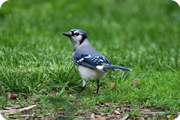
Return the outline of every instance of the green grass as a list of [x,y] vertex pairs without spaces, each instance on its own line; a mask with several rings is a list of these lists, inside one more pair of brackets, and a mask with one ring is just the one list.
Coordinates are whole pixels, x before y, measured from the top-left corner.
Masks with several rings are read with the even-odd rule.
[[[126,100],[133,105],[141,104],[141,107],[167,107],[171,113],[180,111],[180,91],[179,87],[180,83],[180,33],[180,8],[175,2],[168,0],[161,1],[157,0],[153,2],[150,0],[134,0],[118,1],[114,0],[92,1],[78,0],[80,1],[66,0],[33,0],[29,1],[17,0],[16,1],[11,0],[1,5],[0,14],[0,88],[3,92],[1,93],[0,100],[1,109],[6,106],[10,106],[14,104],[29,105],[36,104],[42,109],[38,113],[44,115],[49,114],[47,111],[51,111],[50,114],[58,114],[60,108],[75,115],[83,114],[90,110],[93,111],[96,104],[108,102],[117,103],[121,107]],[[132,72],[124,73],[120,71],[110,72],[102,81],[103,85],[100,89],[101,96],[97,96],[93,94],[93,90],[96,89],[96,82],[89,81],[86,88],[79,97],[77,93],[82,86],[81,78],[72,60],[71,56],[73,49],[69,40],[60,33],[68,31],[73,28],[78,28],[88,32],[88,38],[93,47],[97,49],[102,54],[108,58],[114,64],[118,64],[132,69]],[[27,94],[29,99],[38,98],[36,103],[30,100],[24,100],[21,96],[15,101],[6,101],[8,92],[15,92],[19,94],[23,93]],[[141,78],[138,87],[132,87],[132,81],[136,78]],[[116,82],[116,86],[113,91],[109,91],[111,82]],[[72,97],[67,96],[73,93]]]

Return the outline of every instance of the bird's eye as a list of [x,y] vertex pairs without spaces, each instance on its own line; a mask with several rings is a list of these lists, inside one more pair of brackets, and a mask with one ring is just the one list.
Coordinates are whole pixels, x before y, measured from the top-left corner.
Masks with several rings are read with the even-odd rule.
[[80,34],[78,33],[74,33],[74,35],[78,36]]

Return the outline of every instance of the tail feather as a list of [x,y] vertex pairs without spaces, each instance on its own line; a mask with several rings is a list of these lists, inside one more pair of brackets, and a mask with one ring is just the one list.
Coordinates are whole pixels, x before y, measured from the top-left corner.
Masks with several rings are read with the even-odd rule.
[[116,65],[104,65],[103,68],[112,69],[116,69],[124,71],[133,71],[131,69],[120,66]]

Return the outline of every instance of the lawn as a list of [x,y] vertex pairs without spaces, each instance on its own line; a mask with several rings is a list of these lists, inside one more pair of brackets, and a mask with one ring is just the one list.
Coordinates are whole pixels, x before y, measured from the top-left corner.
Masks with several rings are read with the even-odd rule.
[[[128,106],[134,110],[129,111],[121,111],[121,115],[128,114],[130,118],[141,116],[140,109],[152,109],[158,111],[165,111],[165,114],[155,116],[166,120],[167,115],[171,115],[171,120],[180,110],[180,39],[180,7],[174,1],[168,0],[156,0],[152,2],[151,0],[124,0],[126,1],[116,0],[89,1],[81,0],[77,1],[69,0],[32,0],[28,1],[22,0],[9,0],[3,4],[0,10],[0,110],[17,105],[21,108],[33,105],[37,106],[25,113],[31,116],[22,117],[20,113],[2,115],[8,119],[13,116],[20,119],[41,118],[45,116],[50,116],[54,119],[63,114],[68,119],[95,113],[107,113],[111,115],[115,114],[114,110],[123,108]],[[67,32],[72,28],[77,28],[87,32],[89,41],[94,48],[109,59],[114,65],[121,65],[132,69],[131,73],[121,71],[109,72],[105,78],[101,80],[103,85],[100,89],[100,96],[93,93],[96,89],[96,81],[88,81],[86,88],[79,96],[78,92],[82,86],[82,80],[72,60],[71,55],[73,51],[72,45],[69,39],[60,33]],[[117,83],[114,89],[110,91],[110,84],[113,82]],[[133,81],[139,77],[138,85],[133,85]]]

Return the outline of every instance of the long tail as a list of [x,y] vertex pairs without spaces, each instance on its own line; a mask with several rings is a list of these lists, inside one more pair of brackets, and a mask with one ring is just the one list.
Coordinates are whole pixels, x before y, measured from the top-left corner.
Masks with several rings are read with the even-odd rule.
[[131,69],[120,66],[116,65],[104,65],[103,68],[112,69],[117,69],[123,71],[133,71]]

